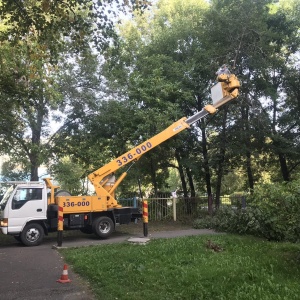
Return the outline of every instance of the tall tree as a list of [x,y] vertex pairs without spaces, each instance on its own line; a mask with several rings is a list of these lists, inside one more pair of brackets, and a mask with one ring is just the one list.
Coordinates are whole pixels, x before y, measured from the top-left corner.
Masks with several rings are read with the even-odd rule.
[[[206,1],[159,1],[156,10],[151,14],[139,15],[133,20],[126,23],[121,29],[120,52],[115,48],[109,54],[118,54],[110,58],[110,67],[114,67],[114,70],[125,70],[119,74],[125,75],[126,70],[129,75],[127,80],[120,80],[127,87],[127,97],[132,103],[136,103],[146,116],[151,110],[155,111],[166,119],[170,119],[169,123],[183,116],[189,116],[204,106],[207,101],[207,88],[211,76],[216,70],[212,72],[207,62],[208,55],[204,50],[201,44],[201,31],[203,14],[207,6]],[[207,167],[207,186],[210,187],[209,167]],[[193,187],[193,178],[189,172],[189,186]],[[182,147],[177,147],[178,158],[186,155],[178,153]],[[202,124],[203,131],[205,136],[205,123]],[[115,71],[110,76],[116,76]],[[193,133],[198,134],[197,128]],[[195,138],[193,142],[200,142]],[[173,110],[166,109],[171,106]],[[185,150],[190,147],[184,146]],[[152,126],[158,127],[156,123]]]
[[[38,180],[38,168],[46,159],[48,155],[45,150],[50,148],[43,142],[49,138],[49,126],[50,116],[55,109],[69,108],[72,102],[67,102],[64,91],[59,90],[61,72],[59,68],[63,65],[60,58],[71,60],[75,58],[82,61],[82,57],[90,57],[92,40],[99,50],[106,46],[114,35],[113,30],[113,19],[116,15],[117,10],[112,9],[113,5],[112,1],[91,1],[87,0],[81,1],[47,1],[43,0],[27,1],[0,1],[0,17],[4,27],[0,34],[2,56],[0,57],[3,74],[1,78],[1,102],[3,108],[1,122],[2,126],[0,132],[1,146],[0,151],[9,153],[27,162],[31,169],[31,180]],[[120,9],[140,9],[147,5],[146,1],[118,1],[116,6]],[[74,105],[73,112],[80,108],[77,101]],[[80,92],[79,87],[76,92]],[[7,101],[10,105],[5,105]],[[81,92],[85,92],[82,88]]]
[[[282,142],[272,143],[273,149],[269,148],[268,138],[279,140],[276,136],[281,136],[280,124],[280,107],[286,100],[282,93],[284,75],[289,67],[288,62],[298,48],[300,38],[297,34],[298,22],[296,18],[291,18],[288,10],[283,8],[278,1],[237,1],[233,0],[223,1],[212,1],[211,10],[207,10],[207,28],[205,41],[210,45],[214,45],[213,58],[221,63],[226,63],[233,68],[243,82],[242,94],[239,98],[240,106],[239,114],[240,118],[236,118],[236,126],[232,126],[232,120],[229,125],[234,131],[227,130],[227,140],[234,135],[238,136],[240,140],[235,140],[240,146],[236,147],[235,143],[227,143],[226,150],[228,154],[227,159],[239,158],[239,162],[244,165],[244,169],[248,176],[248,182],[247,186],[251,191],[260,176],[261,168],[257,168],[255,157],[258,157],[262,149],[269,152],[265,158],[276,155],[282,171],[283,178],[286,179],[285,153],[288,148],[282,153]],[[223,165],[225,161],[221,159],[218,164]],[[293,0],[289,4],[298,5]],[[270,105],[264,105],[268,101]],[[236,166],[235,162],[232,167]]]
[[[138,143],[152,136],[163,129],[174,120],[190,115],[199,110],[209,101],[208,92],[209,80],[213,78],[218,67],[227,62],[243,83],[241,95],[235,105],[229,106],[225,114],[219,113],[211,119],[200,122],[187,133],[193,138],[189,139],[185,133],[156,149],[154,153],[140,160],[136,166],[142,166],[140,174],[153,174],[145,178],[158,190],[166,170],[176,153],[181,170],[182,183],[187,185],[185,191],[193,191],[194,179],[206,183],[206,192],[210,195],[214,189],[212,180],[218,176],[216,187],[217,195],[221,194],[222,180],[223,176],[242,169],[249,179],[243,188],[252,190],[266,168],[275,167],[270,158],[279,158],[280,143],[276,145],[274,141],[284,133],[284,128],[288,130],[284,155],[289,155],[287,162],[290,170],[297,167],[297,158],[295,154],[298,145],[296,135],[298,123],[288,128],[287,122],[293,121],[297,111],[297,101],[292,101],[293,113],[281,110],[282,105],[291,99],[280,92],[287,91],[298,94],[291,80],[297,76],[297,70],[290,60],[298,45],[296,13],[292,14],[285,7],[281,12],[274,1],[261,0],[257,1],[243,1],[233,0],[204,2],[196,1],[163,0],[157,2],[157,7],[148,13],[138,14],[119,28],[119,42],[105,52],[106,63],[104,67],[106,80],[105,87],[110,87],[113,95],[119,99],[95,106],[97,113],[93,113],[82,106],[80,101],[75,101],[77,109],[69,111],[70,127],[60,136],[71,141],[72,155],[79,156],[92,168],[124,152]],[[97,162],[95,147],[89,152],[89,147],[96,141],[98,147],[103,154]],[[76,99],[78,90],[69,94],[69,99]],[[276,119],[272,118],[272,107],[276,112]],[[288,152],[288,144],[293,151]],[[296,1],[289,2],[297,6]],[[81,150],[76,152],[77,145]],[[82,143],[82,136],[86,137]]]

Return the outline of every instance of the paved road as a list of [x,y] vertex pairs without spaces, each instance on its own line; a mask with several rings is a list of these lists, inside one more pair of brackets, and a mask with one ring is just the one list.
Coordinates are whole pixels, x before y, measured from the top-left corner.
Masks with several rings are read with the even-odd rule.
[[64,263],[58,252],[52,249],[49,243],[36,247],[25,247],[15,242],[14,244],[0,248],[0,275],[1,279],[0,290],[1,299],[12,300],[22,299],[27,300],[46,300],[50,299],[61,300],[66,300],[70,299],[74,300],[93,299],[88,287],[84,282],[68,268],[68,274],[72,282],[63,284],[56,282],[61,277]]
[[[4,246],[0,246],[0,279],[1,277],[0,291],[1,299],[10,300],[55,300],[90,300],[94,299],[90,291],[88,284],[82,280],[74,273],[70,267],[68,269],[68,275],[72,282],[63,284],[55,282],[61,277],[64,263],[58,251],[51,247],[56,244],[56,238],[49,238],[41,245],[37,247],[24,247],[12,238],[12,242]],[[62,247],[80,247],[84,246],[123,242],[128,240],[132,236],[115,232],[109,240],[98,240],[93,235],[81,236],[72,236],[64,238]],[[149,239],[159,238],[170,238],[174,237],[204,234],[214,234],[213,230],[207,230],[187,229],[189,230],[169,231],[165,231],[149,233]]]

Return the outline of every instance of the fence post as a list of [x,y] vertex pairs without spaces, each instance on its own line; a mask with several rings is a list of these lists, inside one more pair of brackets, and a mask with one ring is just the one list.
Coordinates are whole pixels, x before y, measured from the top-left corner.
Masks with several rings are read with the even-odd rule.
[[177,220],[177,216],[176,203],[176,199],[177,198],[173,197],[173,220],[176,221]]
[[[135,208],[139,207],[137,205],[137,198],[135,195],[133,198],[133,207]],[[138,223],[138,219],[136,218],[134,222],[136,225]]]
[[148,201],[145,201],[144,199],[143,204],[143,229],[144,237],[147,237],[148,235]]
[[60,247],[62,246],[63,236],[63,209],[61,201],[59,199],[58,204],[58,220],[57,237],[57,246]]

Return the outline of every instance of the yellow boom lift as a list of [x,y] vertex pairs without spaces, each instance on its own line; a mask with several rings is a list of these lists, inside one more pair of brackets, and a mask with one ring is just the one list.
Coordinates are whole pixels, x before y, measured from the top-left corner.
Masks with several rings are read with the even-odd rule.
[[184,117],[177,121],[161,132],[88,175],[88,178],[95,188],[95,196],[73,196],[56,190],[60,187],[54,185],[49,177],[44,179],[44,183],[38,182],[13,182],[0,203],[0,228],[2,233],[12,235],[27,246],[34,246],[41,243],[45,234],[58,230],[59,208],[63,209],[63,230],[78,229],[86,233],[94,233],[101,238],[108,238],[114,230],[116,224],[126,224],[141,217],[141,213],[137,208],[127,207],[122,207],[115,198],[115,191],[127,174],[125,171],[116,181],[114,173],[127,164],[137,160],[144,154],[184,130],[197,121],[209,114],[214,114],[218,107],[237,97],[240,83],[234,74],[228,74],[220,73],[217,78],[218,83],[212,87],[211,93],[213,104],[207,105],[199,112],[188,118]]

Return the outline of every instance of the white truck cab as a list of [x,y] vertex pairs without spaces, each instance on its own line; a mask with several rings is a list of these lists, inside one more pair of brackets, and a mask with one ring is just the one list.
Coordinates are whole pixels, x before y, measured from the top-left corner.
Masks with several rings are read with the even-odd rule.
[[15,236],[17,240],[21,240],[25,244],[33,245],[34,244],[39,244],[40,239],[44,234],[43,223],[47,218],[47,189],[44,182],[7,182],[12,185],[7,190],[0,203],[0,229],[2,233]]

